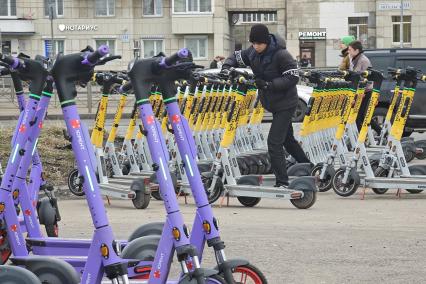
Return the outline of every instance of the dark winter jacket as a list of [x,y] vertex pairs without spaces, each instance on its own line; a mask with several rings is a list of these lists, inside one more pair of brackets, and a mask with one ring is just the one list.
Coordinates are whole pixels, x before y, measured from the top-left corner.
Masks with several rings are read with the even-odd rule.
[[299,80],[299,73],[296,62],[287,50],[283,39],[275,35],[270,34],[271,42],[263,53],[258,54],[252,46],[244,50],[234,52],[225,62],[222,68],[239,67],[250,67],[256,77],[272,83],[270,87],[266,90],[260,90],[260,99],[264,108],[272,113],[295,108],[298,102],[298,96],[296,86]]

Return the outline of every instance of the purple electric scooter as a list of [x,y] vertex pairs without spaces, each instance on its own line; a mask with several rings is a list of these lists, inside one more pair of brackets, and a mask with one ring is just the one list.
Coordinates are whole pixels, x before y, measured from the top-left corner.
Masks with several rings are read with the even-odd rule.
[[[52,72],[56,82],[60,99],[75,153],[77,158],[79,169],[83,174],[85,193],[96,229],[94,238],[90,246],[87,259],[84,264],[82,283],[99,283],[105,273],[114,283],[118,283],[118,279],[122,278],[124,283],[128,283],[127,276],[143,276],[147,273],[145,268],[152,263],[136,260],[125,260],[118,258],[117,253],[121,248],[113,239],[111,229],[108,224],[95,175],[93,170],[91,145],[87,130],[80,121],[73,99],[75,92],[74,81],[86,81],[90,76],[94,66],[84,64],[96,62],[104,48],[93,54],[75,54],[58,58]],[[26,248],[20,248],[19,255],[14,252],[13,263],[25,266],[39,276],[46,283],[50,283],[51,278],[60,279],[58,283],[75,283],[79,281],[67,267],[44,262],[37,266],[43,269],[44,274],[40,275],[40,269],[35,272],[33,257],[28,257]],[[27,240],[35,254],[58,254],[62,251],[73,251],[76,256],[86,252],[88,242],[54,239],[32,239]],[[204,272],[199,267],[194,250],[190,245],[183,246],[179,246],[182,266],[184,273],[178,282],[167,281],[167,283],[204,283]],[[156,273],[152,273],[150,283],[166,283],[169,266],[164,265]],[[213,275],[207,279],[207,283],[224,283],[219,276]],[[178,212],[173,212],[173,218],[168,218],[173,228],[179,228],[172,222],[181,217]],[[65,259],[75,267],[83,260],[76,258]],[[168,238],[172,244],[176,237],[176,230],[172,230],[174,235],[170,234]],[[182,234],[177,242],[185,243],[185,238]],[[195,269],[187,269],[186,266],[195,267]],[[159,263],[165,259],[160,256]],[[8,216],[10,210],[5,212]]]
[[[29,99],[23,112],[19,127],[15,137],[11,153],[0,187],[0,210],[1,224],[6,227],[8,244],[9,244],[14,256],[11,260],[14,264],[24,266],[39,277],[46,273],[44,268],[49,267],[54,267],[63,274],[66,274],[64,280],[69,279],[77,279],[75,271],[71,265],[61,260],[38,256],[29,256],[25,241],[22,232],[15,204],[17,199],[22,202],[23,199],[26,204],[20,203],[26,224],[27,231],[36,230],[41,234],[36,212],[33,203],[29,197],[29,193],[26,188],[19,190],[20,188],[15,187],[15,181],[22,180],[22,184],[26,185],[26,172],[22,175],[22,169],[19,168],[22,156],[26,153],[34,154],[33,149],[26,148],[26,143],[34,129],[40,126],[35,118],[39,107],[46,101],[45,96],[42,92],[47,76],[47,72],[40,62],[27,59],[21,59],[5,56],[0,56],[2,61],[8,64],[14,69],[18,70],[22,79],[31,81]],[[27,222],[29,220],[33,221],[34,228],[29,227]],[[31,162],[31,155],[29,155],[28,167]],[[64,282],[67,283],[76,283],[74,282]]]
[[[58,229],[57,222],[60,221],[60,216],[57,204],[57,201],[52,191],[53,187],[47,184],[45,180],[40,159],[36,150],[32,150],[32,165],[31,172],[29,177],[28,196],[32,206],[37,208],[37,213],[39,220],[39,222],[45,226],[47,235],[50,237],[58,237]],[[12,141],[12,147],[15,143],[15,139],[19,131],[23,115],[23,111],[25,107],[25,98],[21,80],[16,72],[7,68],[5,68],[0,70],[0,76],[2,76],[10,74],[12,78],[18,103],[18,106],[21,112],[19,117],[17,126],[14,133]],[[6,262],[11,252],[9,245],[7,241],[5,228],[0,229],[0,234],[2,237],[0,243],[0,265]],[[19,217],[21,230],[27,231],[23,216]],[[22,195],[18,196],[21,198],[15,198],[15,207],[19,209],[19,203],[22,199]],[[41,190],[45,192],[45,197],[39,199],[39,191]],[[14,183],[12,188],[17,188],[18,185]],[[42,115],[42,113],[36,113],[36,117]],[[25,212],[21,210],[21,215]]]
[[[217,219],[214,217],[212,208],[208,201],[198,168],[196,160],[197,154],[194,140],[186,119],[182,115],[175,97],[176,93],[175,80],[184,79],[190,80],[192,70],[198,67],[191,60],[171,66],[164,57],[136,61],[131,69],[129,75],[140,110],[141,118],[152,156],[157,158],[154,165],[157,173],[157,178],[160,183],[160,194],[168,197],[166,192],[163,192],[164,182],[171,182],[169,170],[167,166],[168,152],[165,146],[160,126],[152,112],[152,108],[148,99],[153,82],[160,87],[168,116],[177,145],[184,164],[185,172],[188,178],[197,208],[195,221],[194,221],[190,237],[191,243],[198,249],[200,261],[204,249],[205,243],[214,250],[218,266],[216,267],[224,278],[227,283],[236,283],[236,279],[249,279],[255,283],[268,283],[260,271],[246,260],[241,259],[227,260],[224,250],[225,246],[220,237]],[[146,231],[151,230],[153,235],[137,239],[129,243],[123,251],[123,256],[138,258],[144,255],[138,254],[138,250],[132,247],[146,247],[151,246],[151,250],[158,256],[163,253],[161,249],[163,244],[164,228],[160,239],[159,247],[155,247],[155,233],[161,232],[162,223],[155,223],[142,226],[139,230]],[[162,145],[162,153],[155,152],[161,150],[154,147],[157,143]],[[185,54],[186,50],[181,50],[177,56]],[[157,267],[155,261],[151,267]],[[134,254],[128,253],[130,249]],[[158,160],[162,155],[163,159]],[[163,227],[167,229],[167,225]]]

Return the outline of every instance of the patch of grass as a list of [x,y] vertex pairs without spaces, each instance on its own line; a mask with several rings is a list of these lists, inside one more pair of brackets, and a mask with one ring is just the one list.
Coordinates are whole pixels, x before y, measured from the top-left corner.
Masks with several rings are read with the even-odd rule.
[[[65,140],[62,132],[63,128],[55,126],[49,126],[42,129],[37,147],[42,163],[44,172],[45,172],[47,180],[54,186],[59,186],[66,185],[68,173],[74,168],[74,155],[72,151],[66,147],[70,143]],[[12,135],[15,128],[0,128],[0,161],[2,164],[4,170],[10,155]]]

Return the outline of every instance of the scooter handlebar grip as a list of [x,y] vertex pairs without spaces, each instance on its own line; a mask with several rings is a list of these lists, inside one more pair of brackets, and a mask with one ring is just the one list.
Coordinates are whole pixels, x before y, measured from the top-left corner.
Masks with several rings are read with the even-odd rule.
[[164,68],[173,65],[178,61],[181,59],[186,58],[189,56],[189,51],[187,48],[183,48],[179,50],[179,51],[172,55],[168,57],[163,57],[159,65]]
[[101,45],[95,52],[89,53],[85,56],[85,58],[82,62],[82,64],[89,65],[94,65],[99,59],[103,57],[109,53],[109,47],[106,45]]
[[1,56],[0,60],[9,65],[12,69],[15,69],[21,66],[20,61],[18,58],[10,56],[2,55]]

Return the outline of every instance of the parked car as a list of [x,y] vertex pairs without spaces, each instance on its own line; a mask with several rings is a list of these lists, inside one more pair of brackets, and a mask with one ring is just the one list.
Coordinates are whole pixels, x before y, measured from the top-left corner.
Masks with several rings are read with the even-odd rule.
[[[299,98],[298,104],[294,115],[292,120],[294,121],[292,122],[302,122],[307,108],[307,105],[313,91],[313,88],[309,86],[301,85],[297,85],[298,94]],[[263,122],[271,122],[272,120],[272,114],[266,111],[265,112]],[[220,69],[208,69],[201,71],[203,72],[213,74],[218,74],[220,71]],[[251,74],[253,74],[252,73],[251,69],[247,68],[237,68],[238,70],[242,70],[246,71]]]
[[[400,68],[413,67],[426,73],[426,48],[406,48],[400,49],[392,48],[390,49],[377,49],[365,50],[364,53],[370,60],[374,69],[380,70],[387,74],[387,68],[389,67]],[[426,84],[419,81],[416,92],[406,125],[404,133],[406,136],[410,135],[413,131],[420,132],[426,131]],[[392,97],[395,82],[388,78],[383,83],[381,89],[381,95],[374,116],[379,122],[383,121]]]

